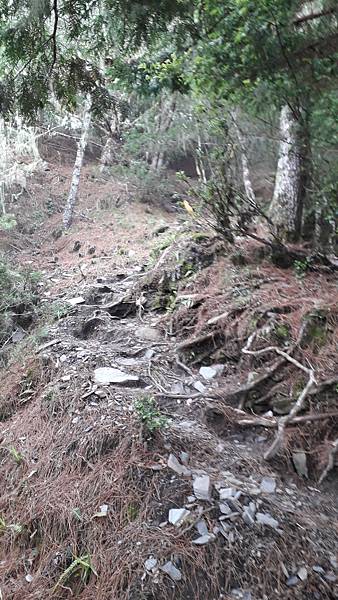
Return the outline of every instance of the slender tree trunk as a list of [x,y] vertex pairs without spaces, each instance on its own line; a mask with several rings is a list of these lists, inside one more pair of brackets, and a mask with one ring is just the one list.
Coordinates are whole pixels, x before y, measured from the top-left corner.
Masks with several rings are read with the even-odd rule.
[[[170,128],[172,124],[176,107],[176,96],[177,95],[173,94],[173,98],[167,107],[165,105],[160,107],[161,112],[159,117],[158,126],[158,135],[161,139],[161,135],[166,133]],[[159,170],[164,166],[165,153],[163,149],[163,140],[158,140],[156,145],[154,154],[152,158],[151,165],[151,169],[155,170]]]
[[235,129],[239,144],[240,150],[242,170],[243,183],[246,196],[248,200],[251,205],[256,205],[256,197],[252,185],[246,146],[245,139],[241,130],[238,124],[238,111],[232,111],[231,113],[233,120]]
[[306,195],[309,172],[309,147],[305,122],[302,117],[297,118],[289,106],[284,106],[281,111],[280,120],[280,143],[273,198],[270,208],[270,217],[275,225],[278,236],[285,241],[297,241],[301,235],[302,227],[303,209]]
[[88,95],[85,101],[83,116],[83,120],[81,136],[78,145],[77,152],[68,199],[64,210],[63,219],[64,230],[69,229],[72,223],[74,210],[76,204],[84,155],[87,144],[89,130],[91,119],[91,97]]

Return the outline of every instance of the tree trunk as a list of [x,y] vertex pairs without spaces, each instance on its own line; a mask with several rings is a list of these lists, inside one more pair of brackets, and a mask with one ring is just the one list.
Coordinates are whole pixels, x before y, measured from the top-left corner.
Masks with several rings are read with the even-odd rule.
[[270,208],[270,217],[276,228],[276,233],[282,241],[297,241],[301,235],[303,210],[306,194],[306,190],[309,173],[308,154],[309,146],[306,134],[306,125],[301,115],[298,119],[289,106],[284,106],[281,111],[280,120],[280,143],[273,198]]
[[88,135],[91,119],[91,97],[88,95],[85,101],[83,116],[83,120],[81,136],[78,145],[77,152],[68,199],[64,210],[63,219],[64,230],[69,229],[72,223],[74,210],[76,203],[78,192],[81,173],[85,150],[87,145]]
[[256,200],[255,193],[253,189],[251,179],[248,159],[245,140],[242,132],[238,124],[238,111],[232,111],[231,115],[233,119],[235,129],[239,144],[240,150],[243,182],[245,194],[249,203],[251,206],[256,204]]

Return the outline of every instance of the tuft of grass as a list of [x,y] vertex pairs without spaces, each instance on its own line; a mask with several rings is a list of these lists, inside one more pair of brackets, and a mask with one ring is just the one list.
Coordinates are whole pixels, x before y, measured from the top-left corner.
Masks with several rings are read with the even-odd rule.
[[17,465],[21,465],[24,459],[24,458],[20,452],[18,451],[12,446],[11,448],[10,446],[9,452],[12,458],[13,458]]
[[158,430],[162,429],[167,426],[167,418],[161,414],[158,408],[154,399],[150,396],[143,396],[143,397],[135,401],[134,406],[135,411],[145,428],[149,433],[153,433]]
[[79,557],[74,556],[72,562],[66,570],[62,573],[52,591],[53,594],[60,587],[64,585],[74,576],[79,577],[82,583],[85,584],[87,583],[91,574],[93,574],[97,577],[98,575],[91,562],[91,558],[89,554],[85,554]]

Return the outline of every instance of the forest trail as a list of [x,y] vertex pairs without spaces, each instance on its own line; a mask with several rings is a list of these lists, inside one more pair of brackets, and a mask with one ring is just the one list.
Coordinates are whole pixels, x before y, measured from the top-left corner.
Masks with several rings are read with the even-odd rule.
[[[195,270],[195,248],[183,277],[188,282],[183,316],[167,303],[167,311],[149,310],[149,303],[157,299],[171,258],[166,253],[172,243],[177,258],[182,250],[175,237],[186,227],[179,216],[138,204],[97,208],[107,195],[107,184],[94,182],[88,165],[76,222],[69,235],[53,239],[61,215],[52,216],[33,234],[30,246],[17,249],[16,261],[42,270],[40,301],[52,317],[46,331],[31,331],[36,337],[33,349],[24,340],[3,381],[4,411],[0,425],[1,475],[7,488],[1,499],[3,550],[0,556],[0,588],[3,599],[69,598],[110,600],[177,599],[332,599],[337,595],[337,487],[333,477],[321,486],[301,475],[301,464],[298,473],[282,457],[271,464],[262,458],[275,436],[274,429],[238,425],[237,402],[222,408],[222,399],[252,377],[252,365],[230,358],[225,364],[203,358],[186,362],[182,345],[186,339],[187,316],[196,310],[193,285],[189,290],[190,272]],[[241,306],[231,298],[226,309],[241,314],[249,301],[245,285],[252,295],[257,287],[263,291],[261,303],[272,296],[281,277],[279,271],[263,266],[249,282],[246,266],[232,268],[221,259],[196,273],[205,280],[203,295],[208,302],[189,339],[196,337],[220,305],[219,275],[228,272],[227,292],[245,295]],[[312,295],[317,283],[316,276],[294,293]],[[307,439],[312,424],[293,432]],[[228,352],[240,333],[240,327],[227,343]],[[210,242],[197,242],[202,257]],[[47,173],[60,193],[60,180]],[[97,196],[97,207],[87,210],[93,197]],[[332,293],[329,280],[325,290],[329,298]],[[300,464],[303,456],[302,444],[298,444]],[[157,268],[161,279],[152,278]],[[252,308],[249,317],[258,318]],[[220,346],[214,337],[215,351]]]

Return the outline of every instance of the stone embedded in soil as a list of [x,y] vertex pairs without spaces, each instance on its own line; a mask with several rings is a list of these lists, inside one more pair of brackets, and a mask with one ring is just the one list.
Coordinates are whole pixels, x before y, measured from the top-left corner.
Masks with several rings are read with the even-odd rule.
[[144,566],[147,571],[153,571],[157,566],[158,560],[151,556],[145,561]]
[[216,537],[212,534],[205,534],[194,540],[192,540],[192,544],[197,545],[204,545],[214,540],[215,538]]
[[152,341],[158,341],[162,339],[162,335],[160,331],[159,330],[149,326],[142,326],[144,327],[140,327],[136,328],[135,333],[136,337],[137,337],[143,340]]
[[163,565],[163,566],[159,568],[165,573],[174,581],[179,581],[182,579],[182,575],[179,569],[178,570],[172,562],[173,561],[169,561]]
[[220,500],[226,500],[234,497],[236,493],[236,490],[233,488],[222,488],[219,490]]
[[274,493],[276,489],[276,481],[274,478],[268,477],[264,477],[260,485],[260,488],[261,492],[266,493]]
[[196,477],[196,478],[193,483],[194,495],[195,493],[196,498],[203,500],[210,500],[210,495],[211,487],[210,478],[207,474],[202,476]]
[[85,298],[80,296],[79,297],[75,297],[67,300],[67,303],[71,305],[71,306],[75,306],[81,304],[82,304],[85,302]]
[[180,508],[178,509],[170,509],[169,511],[169,515],[168,519],[170,523],[177,527],[178,527],[184,522],[188,519],[191,513],[190,511],[184,508]]
[[300,581],[298,577],[294,575],[294,576],[289,577],[286,582],[287,586],[292,587],[297,585],[301,582]]
[[233,512],[232,510],[227,503],[220,503],[219,506],[221,513],[225,515],[229,515]]
[[244,522],[250,527],[251,527],[254,525],[255,521],[253,516],[250,511],[250,510],[247,509],[243,511],[242,516]]
[[139,377],[132,375],[126,373],[118,369],[109,367],[102,367],[94,370],[94,382],[101,385],[108,385],[113,383],[118,384],[125,384],[139,381]]
[[256,519],[258,523],[269,526],[275,529],[279,528],[279,524],[277,520],[267,513],[262,513],[258,512],[256,515]]
[[179,475],[190,476],[191,472],[186,466],[181,464],[175,456],[174,454],[170,454],[168,458],[167,465],[168,467]]
[[199,370],[200,375],[206,380],[210,380],[216,377],[217,375],[217,371],[215,368],[211,367],[201,367]]
[[200,535],[201,536],[209,535],[209,533],[207,525],[205,520],[203,519],[202,519],[196,523],[196,528],[198,532]]
[[198,392],[203,393],[205,392],[206,388],[206,387],[203,383],[198,380],[194,382],[193,386]]
[[299,476],[304,476],[302,477],[308,478],[307,459],[306,455],[304,452],[298,451],[300,452],[293,452],[292,455],[292,459],[296,470]]
[[29,583],[31,583],[33,580],[33,576],[29,574],[28,573],[25,577],[26,581]]
[[301,579],[302,581],[306,581],[308,576],[308,573],[306,568],[305,567],[302,567],[298,570],[297,574],[300,580]]

